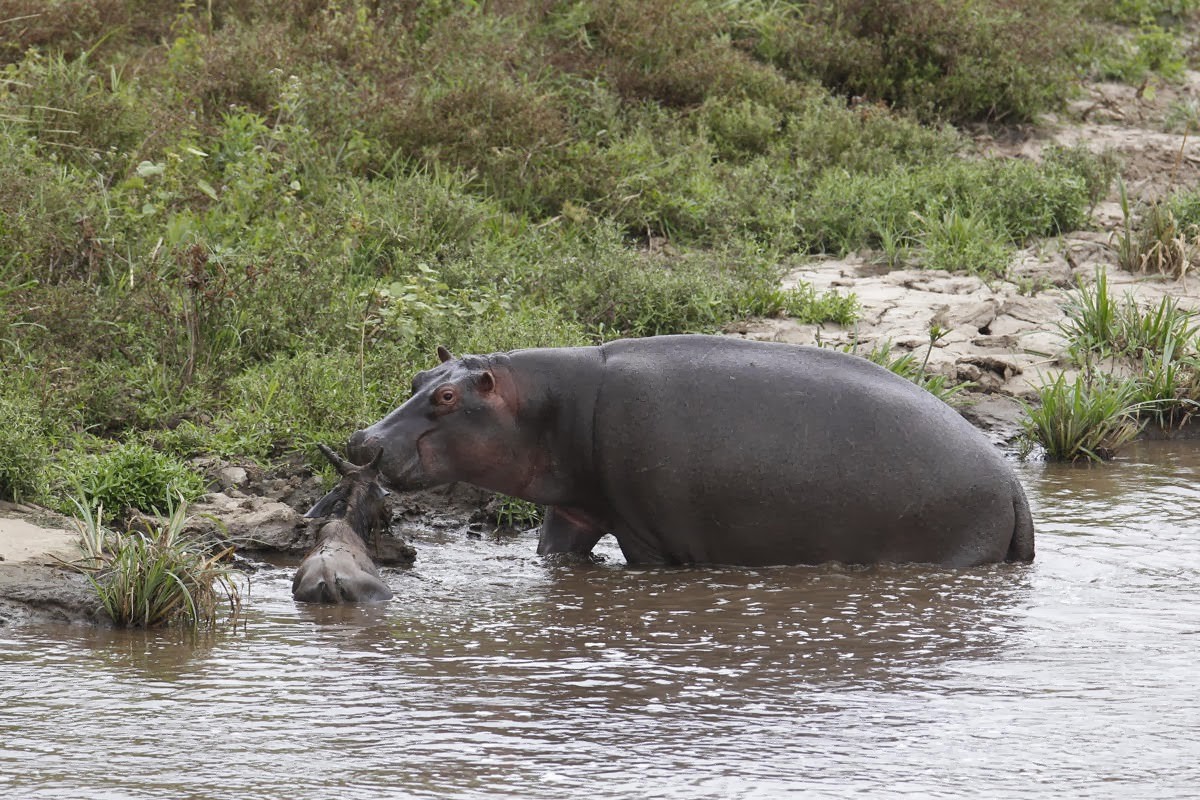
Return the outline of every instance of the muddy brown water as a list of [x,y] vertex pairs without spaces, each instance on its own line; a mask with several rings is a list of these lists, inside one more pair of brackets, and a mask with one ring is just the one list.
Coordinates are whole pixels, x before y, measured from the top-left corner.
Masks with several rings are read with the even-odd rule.
[[1018,464],[1035,509],[1040,550],[1036,564],[953,571],[908,567],[666,570],[626,568],[610,544],[608,565],[585,568],[546,565],[535,556],[533,536],[472,539],[457,531],[422,536],[417,567],[387,574],[397,598],[383,607],[338,610],[296,606],[289,597],[290,569],[275,569],[253,576],[244,628],[190,642],[171,635],[43,627],[0,630],[0,797],[20,798],[518,797],[523,798],[1024,797],[1200,798],[1200,443],[1145,442],[1102,469]]

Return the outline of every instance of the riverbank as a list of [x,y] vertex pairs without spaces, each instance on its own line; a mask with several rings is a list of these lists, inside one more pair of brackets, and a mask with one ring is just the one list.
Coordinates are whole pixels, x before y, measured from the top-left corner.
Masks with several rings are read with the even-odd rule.
[[[1070,294],[1104,269],[1113,296],[1131,295],[1145,305],[1170,295],[1186,309],[1200,309],[1195,279],[1129,273],[1118,269],[1114,237],[1125,221],[1115,189],[1092,210],[1087,229],[1037,240],[1019,252],[1002,279],[917,268],[903,259],[892,269],[881,252],[864,251],[844,257],[798,260],[783,280],[784,289],[806,283],[819,294],[831,290],[856,296],[862,313],[853,325],[805,324],[788,318],[751,320],[728,326],[727,333],[756,339],[857,348],[864,353],[887,343],[897,352],[913,351],[929,371],[971,386],[955,399],[961,413],[1000,446],[1011,447],[1020,432],[1024,403],[1037,401],[1037,387],[1061,374],[1075,375],[1059,330]],[[1180,83],[1161,86],[1155,94],[1119,84],[1094,84],[1061,115],[1046,116],[1037,127],[976,132],[980,152],[1038,161],[1049,145],[1083,145],[1098,153],[1111,152],[1118,160],[1130,196],[1143,203],[1200,182],[1200,150],[1186,133],[1169,133],[1171,114],[1200,95],[1200,72],[1187,72]],[[77,556],[76,537],[68,521],[35,507],[4,504],[0,506],[0,626],[35,621],[97,622],[97,610],[85,578],[60,566]],[[320,493],[320,481],[308,469],[291,466],[269,473],[252,466],[210,464],[210,484],[215,490],[194,507],[198,530],[214,536],[216,528],[243,549],[298,555],[311,546],[314,528],[300,516]],[[396,547],[403,545],[405,526],[465,527],[478,518],[487,495],[460,489],[394,500]],[[930,330],[945,331],[931,344]]]
[[[784,280],[785,288],[805,281],[817,291],[854,292],[862,311],[855,325],[799,324],[789,319],[766,319],[735,325],[730,331],[748,338],[858,348],[862,353],[889,343],[896,353],[914,352],[931,373],[943,375],[952,383],[972,383],[959,397],[958,410],[998,442],[1011,443],[1020,433],[1025,404],[1038,401],[1037,388],[1065,373],[1068,382],[1074,380],[1079,368],[1069,360],[1059,327],[1066,319],[1064,308],[1080,284],[1092,284],[1098,271],[1106,272],[1109,291],[1114,298],[1132,297],[1142,307],[1156,305],[1164,296],[1174,298],[1182,309],[1200,310],[1200,279],[1128,272],[1118,268],[1117,238],[1126,223],[1116,185],[1091,211],[1088,229],[1039,240],[1018,252],[1002,279],[911,268],[889,269],[884,253],[867,251],[844,258],[817,259],[795,266]],[[1200,93],[1200,71],[1186,71],[1180,81],[1157,86],[1155,91],[1116,83],[1092,83],[1062,114],[1045,116],[1037,127],[977,133],[976,140],[983,153],[1038,160],[1049,147],[1082,145],[1094,152],[1115,158],[1132,205],[1145,204],[1200,183],[1200,143],[1190,135],[1190,121],[1177,131],[1180,109],[1194,108]],[[936,326],[946,332],[930,346],[930,330]]]
[[67,519],[37,507],[0,501],[0,626],[38,622],[96,623],[104,621],[99,609],[99,603],[86,578],[65,568],[62,562],[80,558],[79,535]]

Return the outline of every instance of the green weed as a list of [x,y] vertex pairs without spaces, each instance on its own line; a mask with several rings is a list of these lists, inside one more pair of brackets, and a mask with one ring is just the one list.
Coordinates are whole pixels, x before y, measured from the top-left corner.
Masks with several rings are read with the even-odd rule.
[[521,530],[527,530],[540,524],[544,516],[542,507],[528,501],[506,496],[499,496],[499,502],[493,516],[497,527]]
[[1120,448],[1137,436],[1142,426],[1137,420],[1138,383],[1131,380],[1118,381],[1099,374],[1090,376],[1079,374],[1073,382],[1068,382],[1065,373],[1039,389],[1039,405],[1026,407],[1025,431],[1027,435],[1044,447],[1047,459],[1065,461],[1091,460],[1098,461],[1110,459]]
[[198,497],[204,492],[203,480],[187,466],[164,454],[136,442],[126,442],[93,457],[84,465],[76,468],[79,479],[79,488],[85,505],[94,507],[101,506],[119,511],[130,509],[154,513],[177,495],[187,502]]
[[187,519],[185,502],[180,497],[170,509],[166,523],[123,534],[106,529],[103,522],[103,507],[76,500],[77,517],[76,524],[81,534],[85,558],[75,567],[87,575],[98,595],[104,609],[117,626],[150,628],[180,623],[188,628],[212,627],[216,624],[221,606],[227,606],[229,616],[236,620],[241,604],[237,575],[223,562],[230,550],[220,550],[186,539],[182,533]]
[[947,210],[939,216],[927,217],[914,213],[922,227],[916,238],[923,248],[923,263],[927,268],[951,271],[965,270],[975,274],[996,276],[1004,274],[1013,252],[982,216],[966,214],[956,210]]

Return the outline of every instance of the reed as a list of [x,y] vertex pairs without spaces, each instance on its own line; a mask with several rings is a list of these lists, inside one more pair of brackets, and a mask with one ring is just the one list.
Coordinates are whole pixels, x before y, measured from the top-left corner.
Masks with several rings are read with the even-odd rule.
[[84,558],[75,565],[92,583],[103,607],[117,626],[150,628],[168,625],[181,625],[194,630],[215,627],[221,607],[227,607],[229,617],[235,620],[240,612],[241,600],[237,575],[225,561],[233,548],[216,548],[189,538],[183,532],[188,518],[186,502],[181,498],[171,508],[164,525],[147,525],[144,531],[117,532],[104,527],[102,505],[95,508],[78,500],[74,500],[78,513],[76,523],[82,538]]
[[1137,436],[1143,426],[1137,416],[1141,409],[1137,401],[1139,386],[1136,380],[1118,380],[1096,373],[1091,375],[1079,374],[1073,382],[1068,382],[1065,374],[1060,374],[1057,379],[1039,388],[1040,405],[1036,407],[1026,406],[1025,433],[1044,448],[1047,460],[1076,461],[1083,459],[1098,461],[1111,459],[1119,449]]

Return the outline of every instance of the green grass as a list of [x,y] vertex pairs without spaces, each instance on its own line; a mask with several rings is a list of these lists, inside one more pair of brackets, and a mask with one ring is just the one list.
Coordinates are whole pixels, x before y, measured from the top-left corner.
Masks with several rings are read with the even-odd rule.
[[1109,459],[1140,432],[1142,425],[1137,418],[1138,383],[1131,380],[1119,381],[1100,375],[1088,376],[1082,373],[1069,383],[1064,374],[1039,388],[1039,403],[1035,406],[1026,406],[1025,433],[1044,448],[1047,460],[1072,461],[1082,460],[1100,461]]
[[1080,362],[1095,352],[1103,353],[1115,349],[1120,350],[1122,343],[1119,305],[1109,293],[1107,272],[1102,268],[1097,268],[1093,284],[1087,285],[1080,278],[1076,288],[1069,297],[1065,309],[1066,321],[1060,324],[1060,330],[1068,342],[1068,348]]
[[1161,357],[1169,348],[1186,351],[1194,350],[1196,337],[1200,330],[1196,312],[1181,307],[1177,298],[1169,295],[1162,297],[1156,305],[1142,306],[1129,293],[1121,300],[1114,299],[1109,291],[1106,270],[1097,269],[1093,284],[1085,284],[1081,281],[1069,298],[1065,309],[1066,319],[1059,327],[1067,341],[1069,350],[1081,365],[1088,363],[1093,356],[1123,356],[1137,359],[1146,356]]
[[[1080,226],[1113,175],[1111,161],[1074,149],[1049,151],[1041,162],[981,156],[955,123],[1028,120],[1062,105],[1080,71],[1096,63],[1099,25],[1142,25],[1076,0],[989,0],[960,7],[909,2],[781,4],[756,0],[708,2],[434,3],[116,0],[87,4],[12,0],[0,55],[0,424],[0,493],[63,507],[80,483],[109,508],[155,506],[171,491],[195,492],[184,459],[205,453],[273,459],[344,435],[394,405],[440,343],[462,352],[598,342],[621,336],[715,331],[752,315],[851,325],[858,312],[853,295],[780,288],[785,266],[801,254],[883,249],[888,260],[999,275],[1012,248]],[[1171,12],[1152,3],[1153,24],[1175,37]]]
[[[1144,306],[1129,295],[1118,301],[1109,294],[1106,271],[1100,269],[1091,285],[1079,284],[1066,305],[1067,320],[1060,325],[1070,353],[1083,372],[1072,385],[1061,376],[1039,388],[1040,405],[1028,410],[1027,433],[1044,447],[1049,458],[1067,460],[1108,458],[1147,422],[1166,428],[1188,421],[1200,407],[1200,326],[1195,312],[1180,307],[1177,297],[1165,296],[1156,304]],[[1132,375],[1125,378],[1113,378],[1113,373]]]
[[168,512],[165,523],[142,531],[114,532],[104,526],[103,507],[76,500],[77,524],[81,534],[85,556],[75,567],[88,576],[105,611],[117,626],[150,628],[180,624],[187,628],[213,627],[220,617],[222,608],[227,608],[227,615],[235,620],[240,609],[239,578],[222,560],[230,553],[187,539],[183,533],[187,519],[185,502],[180,498]]

